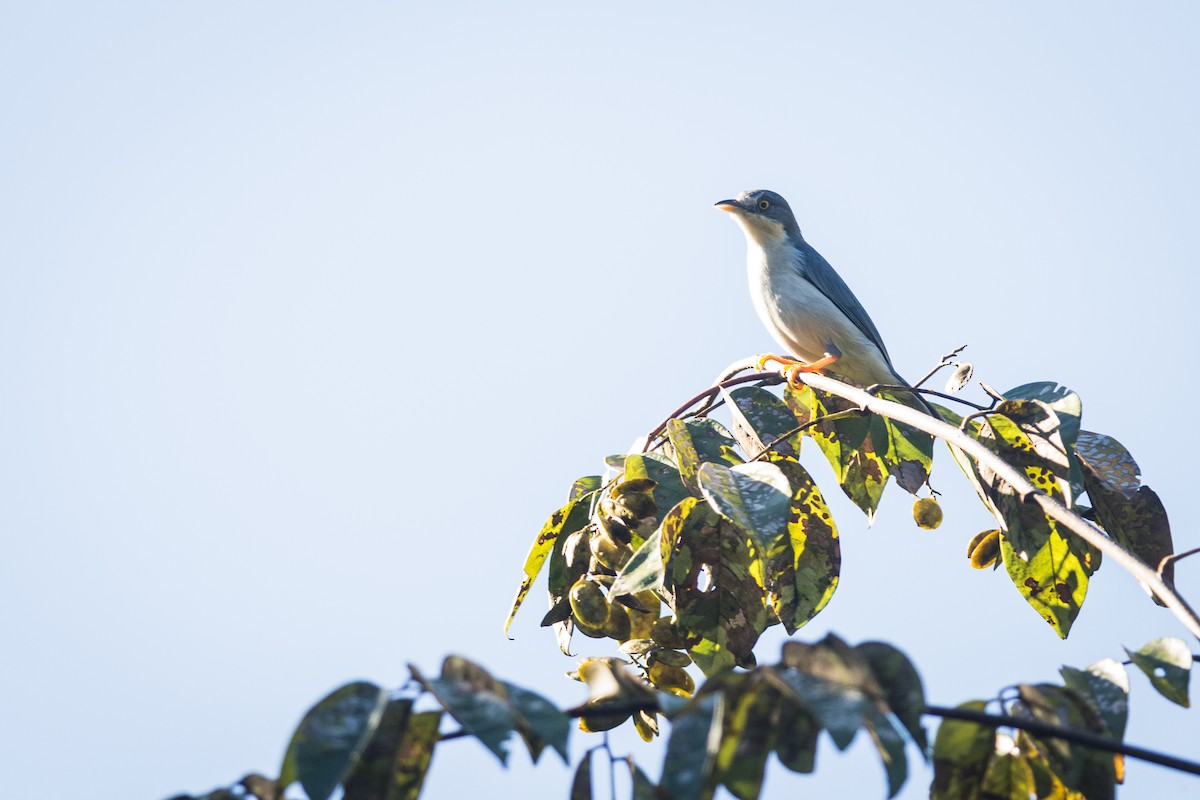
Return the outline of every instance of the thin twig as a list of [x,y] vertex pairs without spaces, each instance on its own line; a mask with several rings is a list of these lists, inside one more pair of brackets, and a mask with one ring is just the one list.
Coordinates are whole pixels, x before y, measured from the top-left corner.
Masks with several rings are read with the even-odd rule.
[[956,348],[952,351],[941,358],[940,362],[918,381],[914,384],[912,388],[916,388],[921,386],[943,368],[952,364],[951,359],[963,351],[968,345],[964,344]]
[[1200,546],[1182,553],[1172,554],[1164,557],[1160,562],[1157,570],[1160,575],[1166,570],[1177,562],[1187,557],[1200,553]]
[[646,444],[644,450],[649,449],[651,443],[663,432],[670,421],[684,415],[696,403],[706,400],[710,401],[719,393],[721,389],[745,383],[760,381],[765,385],[770,385],[783,381],[778,373],[752,373],[747,375],[730,378],[720,381],[689,399],[660,423],[646,435]]
[[866,388],[873,394],[880,390],[891,391],[901,391],[930,396],[972,407],[980,411],[986,411],[989,407],[966,400],[960,397],[936,390],[919,388],[916,386],[880,384],[876,384]]

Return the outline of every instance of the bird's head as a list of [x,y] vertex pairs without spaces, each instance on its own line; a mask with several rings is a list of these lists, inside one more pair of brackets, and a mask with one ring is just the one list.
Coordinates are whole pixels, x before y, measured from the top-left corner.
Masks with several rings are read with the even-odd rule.
[[793,213],[785,199],[775,192],[768,190],[751,190],[740,193],[736,198],[720,201],[714,205],[719,209],[730,213],[743,229],[748,238],[765,245],[771,241],[791,235],[799,236],[800,232]]

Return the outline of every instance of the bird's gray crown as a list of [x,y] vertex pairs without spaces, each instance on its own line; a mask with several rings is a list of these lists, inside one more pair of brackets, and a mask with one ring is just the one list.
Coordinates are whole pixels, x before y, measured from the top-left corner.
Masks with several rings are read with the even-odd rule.
[[774,191],[761,189],[744,191],[732,200],[721,201],[717,206],[735,207],[750,220],[757,219],[769,220],[778,223],[789,233],[799,235],[799,228],[794,215],[786,200]]

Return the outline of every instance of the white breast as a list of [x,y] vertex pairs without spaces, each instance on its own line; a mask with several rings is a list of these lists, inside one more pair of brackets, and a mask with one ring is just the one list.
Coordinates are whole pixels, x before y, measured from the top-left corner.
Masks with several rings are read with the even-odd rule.
[[894,382],[895,376],[875,344],[844,315],[841,310],[795,268],[796,251],[785,237],[763,237],[765,241],[748,236],[748,275],[752,300],[759,317],[777,342],[790,354],[804,361],[815,361],[830,353],[839,354],[839,360],[829,371],[864,385]]

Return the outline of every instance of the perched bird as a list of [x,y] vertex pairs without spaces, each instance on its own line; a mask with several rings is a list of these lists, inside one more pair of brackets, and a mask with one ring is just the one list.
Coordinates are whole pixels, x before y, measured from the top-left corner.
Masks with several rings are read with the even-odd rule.
[[[860,302],[830,264],[804,239],[790,207],[783,197],[769,190],[753,190],[714,204],[721,210],[731,213],[745,234],[748,247],[747,267],[752,299],[758,315],[777,342],[795,359],[766,356],[759,359],[759,369],[772,360],[786,367],[785,373],[794,384],[796,372],[823,372],[859,385],[908,385],[896,372],[879,332]],[[897,392],[895,400],[932,414],[930,406],[917,393]]]

